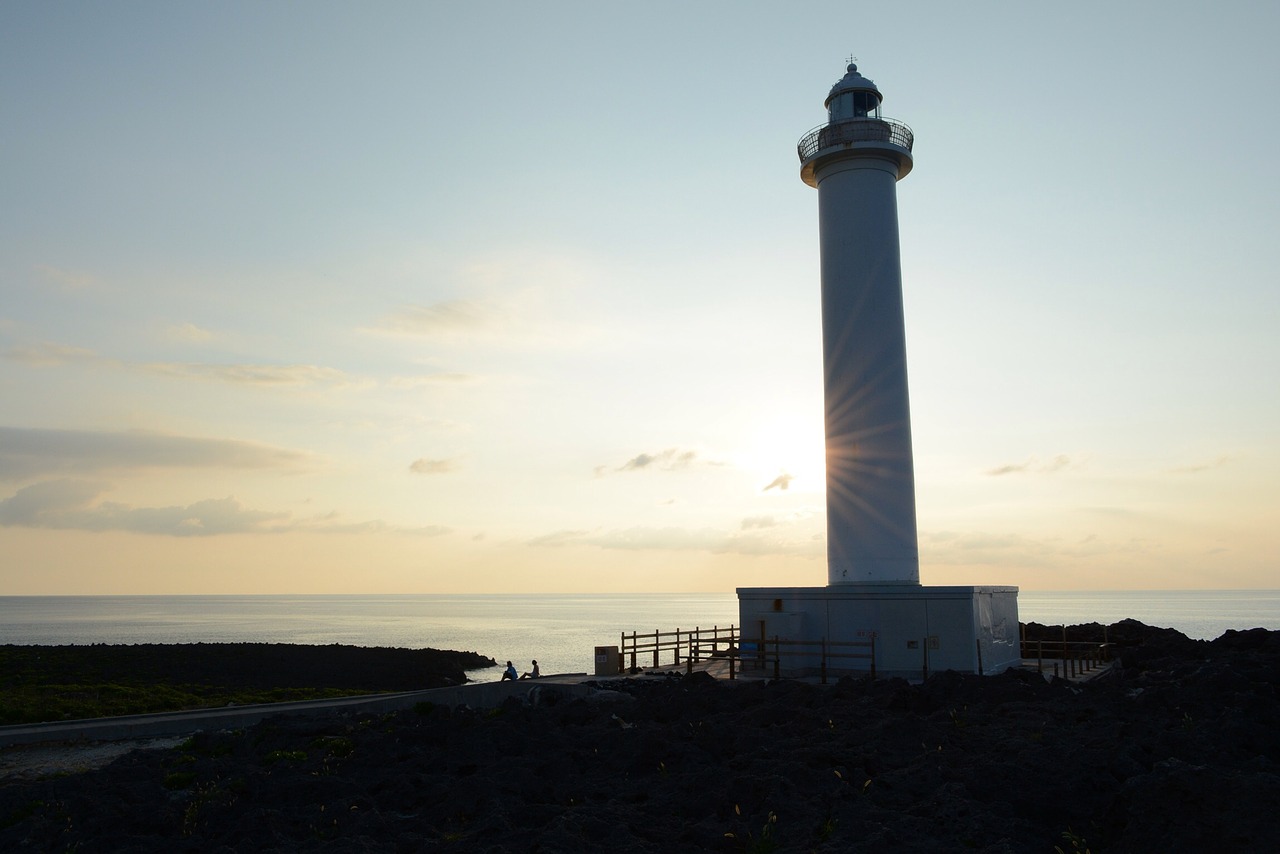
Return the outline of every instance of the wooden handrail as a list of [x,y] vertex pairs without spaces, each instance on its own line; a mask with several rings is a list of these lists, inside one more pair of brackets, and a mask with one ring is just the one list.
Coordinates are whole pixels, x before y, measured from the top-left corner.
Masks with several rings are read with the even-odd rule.
[[731,625],[727,627],[714,626],[708,630],[697,626],[692,630],[676,629],[670,632],[655,630],[650,633],[630,632],[621,634],[620,652],[621,664],[625,668],[629,657],[630,668],[634,671],[639,669],[640,656],[652,656],[652,667],[662,667],[662,653],[671,652],[671,665],[680,667],[682,655],[687,668],[708,657],[722,657],[736,649],[738,642],[738,631],[736,626]]

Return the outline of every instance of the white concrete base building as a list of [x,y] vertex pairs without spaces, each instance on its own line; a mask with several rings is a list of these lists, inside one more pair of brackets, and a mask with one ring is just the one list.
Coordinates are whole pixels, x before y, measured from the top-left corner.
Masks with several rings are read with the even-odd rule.
[[1021,664],[1017,588],[1004,586],[935,586],[852,584],[822,587],[739,588],[738,593],[744,669],[753,663],[768,674],[778,661],[780,676],[800,676],[862,674],[874,671],[877,677],[919,678],[940,670],[990,674]]

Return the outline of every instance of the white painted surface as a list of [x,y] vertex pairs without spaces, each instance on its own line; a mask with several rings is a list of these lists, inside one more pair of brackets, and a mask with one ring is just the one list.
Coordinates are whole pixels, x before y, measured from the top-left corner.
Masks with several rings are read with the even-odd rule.
[[[742,588],[738,589],[743,644],[764,645],[764,658],[771,667],[775,640],[807,643],[803,648],[783,644],[781,675],[806,675],[820,672],[822,664],[821,642],[826,641],[828,652],[856,652],[839,644],[868,642],[873,636],[877,675],[920,679],[927,673],[948,670],[971,673],[995,673],[1019,664],[1017,588],[1000,586],[928,586],[880,584],[796,588],[792,587]],[[828,656],[826,670],[830,674],[870,672],[869,661]]]
[[[849,142],[822,147],[802,164],[802,178],[818,188],[824,354],[828,583],[834,585],[875,582],[919,583],[919,567],[896,193],[896,181],[910,169],[911,156],[905,149],[886,140]],[[847,116],[853,95],[867,96],[878,114],[879,92],[852,67],[828,99],[830,121],[875,121]]]

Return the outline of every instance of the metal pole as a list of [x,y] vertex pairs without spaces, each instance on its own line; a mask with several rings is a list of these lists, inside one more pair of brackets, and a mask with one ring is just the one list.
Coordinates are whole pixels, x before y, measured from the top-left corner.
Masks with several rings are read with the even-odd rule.
[[821,678],[821,684],[827,684],[827,648],[825,636],[821,641],[821,664],[820,668]]
[[775,634],[774,641],[775,654],[774,667],[774,679],[780,679],[780,644],[778,635]]
[[977,650],[977,655],[978,673],[981,677],[984,673],[982,655],[981,639],[979,637],[975,642]]

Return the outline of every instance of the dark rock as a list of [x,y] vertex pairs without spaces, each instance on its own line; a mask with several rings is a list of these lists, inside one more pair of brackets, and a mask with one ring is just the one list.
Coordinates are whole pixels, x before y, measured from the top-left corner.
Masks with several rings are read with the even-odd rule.
[[496,712],[431,707],[393,714],[276,719],[244,731],[200,734],[172,751],[136,751],[99,770],[33,782],[0,783],[0,850],[259,851],[820,851],[1097,851],[1280,850],[1280,705],[1275,688],[1280,661],[1277,633],[1238,632],[1208,643],[1137,625],[1116,624],[1107,635],[1125,637],[1126,664],[1112,676],[1079,685],[1020,671],[989,677],[937,672],[921,685],[895,680],[844,679],[828,688],[794,682],[729,684],[694,675],[596,682],[609,701],[516,702]]

